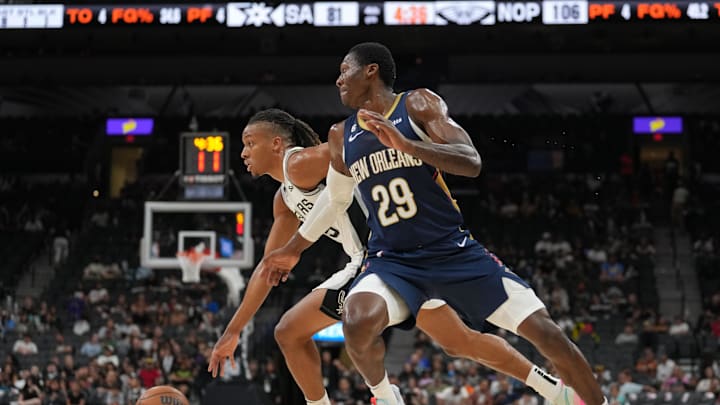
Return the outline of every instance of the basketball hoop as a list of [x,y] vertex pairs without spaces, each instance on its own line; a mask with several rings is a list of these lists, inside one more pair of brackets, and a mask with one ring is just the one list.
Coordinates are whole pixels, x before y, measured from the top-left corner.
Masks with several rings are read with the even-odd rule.
[[187,283],[196,283],[200,281],[200,275],[203,262],[211,257],[211,255],[206,253],[200,249],[192,248],[187,251],[182,251],[177,253],[176,256],[180,264],[183,276],[182,277],[182,282]]

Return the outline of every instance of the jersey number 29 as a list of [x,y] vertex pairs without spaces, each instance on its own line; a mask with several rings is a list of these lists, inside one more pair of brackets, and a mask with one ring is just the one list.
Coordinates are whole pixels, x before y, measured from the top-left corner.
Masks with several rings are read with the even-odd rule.
[[[383,185],[376,185],[372,188],[371,193],[373,200],[379,203],[378,214],[378,218],[383,228],[399,222],[400,218],[407,219],[414,217],[417,212],[417,206],[412,192],[407,182],[404,178],[398,177],[393,179],[388,183],[387,187]],[[390,203],[391,199],[395,206],[395,212],[389,213]]]

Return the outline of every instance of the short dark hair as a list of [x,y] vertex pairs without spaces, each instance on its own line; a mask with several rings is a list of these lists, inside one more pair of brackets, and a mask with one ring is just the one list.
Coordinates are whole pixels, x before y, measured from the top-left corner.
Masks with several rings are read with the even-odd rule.
[[396,77],[396,66],[391,51],[385,45],[375,42],[365,42],[353,46],[348,53],[354,56],[359,64],[365,66],[374,63],[378,64],[379,68],[379,76],[383,83],[388,87],[392,88]]
[[290,114],[280,109],[272,108],[260,111],[250,118],[248,125],[259,122],[265,122],[273,125],[279,128],[282,136],[291,144],[295,146],[308,147],[319,145],[321,142],[319,137],[308,124],[301,120],[297,119]]

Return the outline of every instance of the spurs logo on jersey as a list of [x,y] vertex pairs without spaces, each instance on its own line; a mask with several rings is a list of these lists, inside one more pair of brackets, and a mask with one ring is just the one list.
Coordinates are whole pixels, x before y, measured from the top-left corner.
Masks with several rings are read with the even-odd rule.
[[[301,221],[303,222],[314,206],[321,192],[325,188],[324,184],[319,184],[314,190],[303,190],[291,183],[288,176],[287,167],[289,157],[293,154],[302,150],[302,147],[294,147],[288,149],[285,154],[283,161],[283,170],[285,180],[281,187],[281,195],[286,205],[295,215]],[[325,233],[326,236],[342,244],[344,251],[351,257],[358,254],[362,255],[364,248],[351,221],[349,216],[345,212]]]
[[336,311],[339,316],[342,316],[344,309],[345,300],[346,296],[346,292],[343,290],[338,291],[337,307]]

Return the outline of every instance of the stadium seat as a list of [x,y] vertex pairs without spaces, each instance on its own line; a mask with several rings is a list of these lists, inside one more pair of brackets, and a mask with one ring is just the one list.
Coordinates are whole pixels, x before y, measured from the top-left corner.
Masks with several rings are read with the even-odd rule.
[[696,339],[691,335],[687,335],[683,336],[679,336],[675,338],[675,341],[677,349],[677,357],[681,359],[693,359],[697,358],[699,354]]

